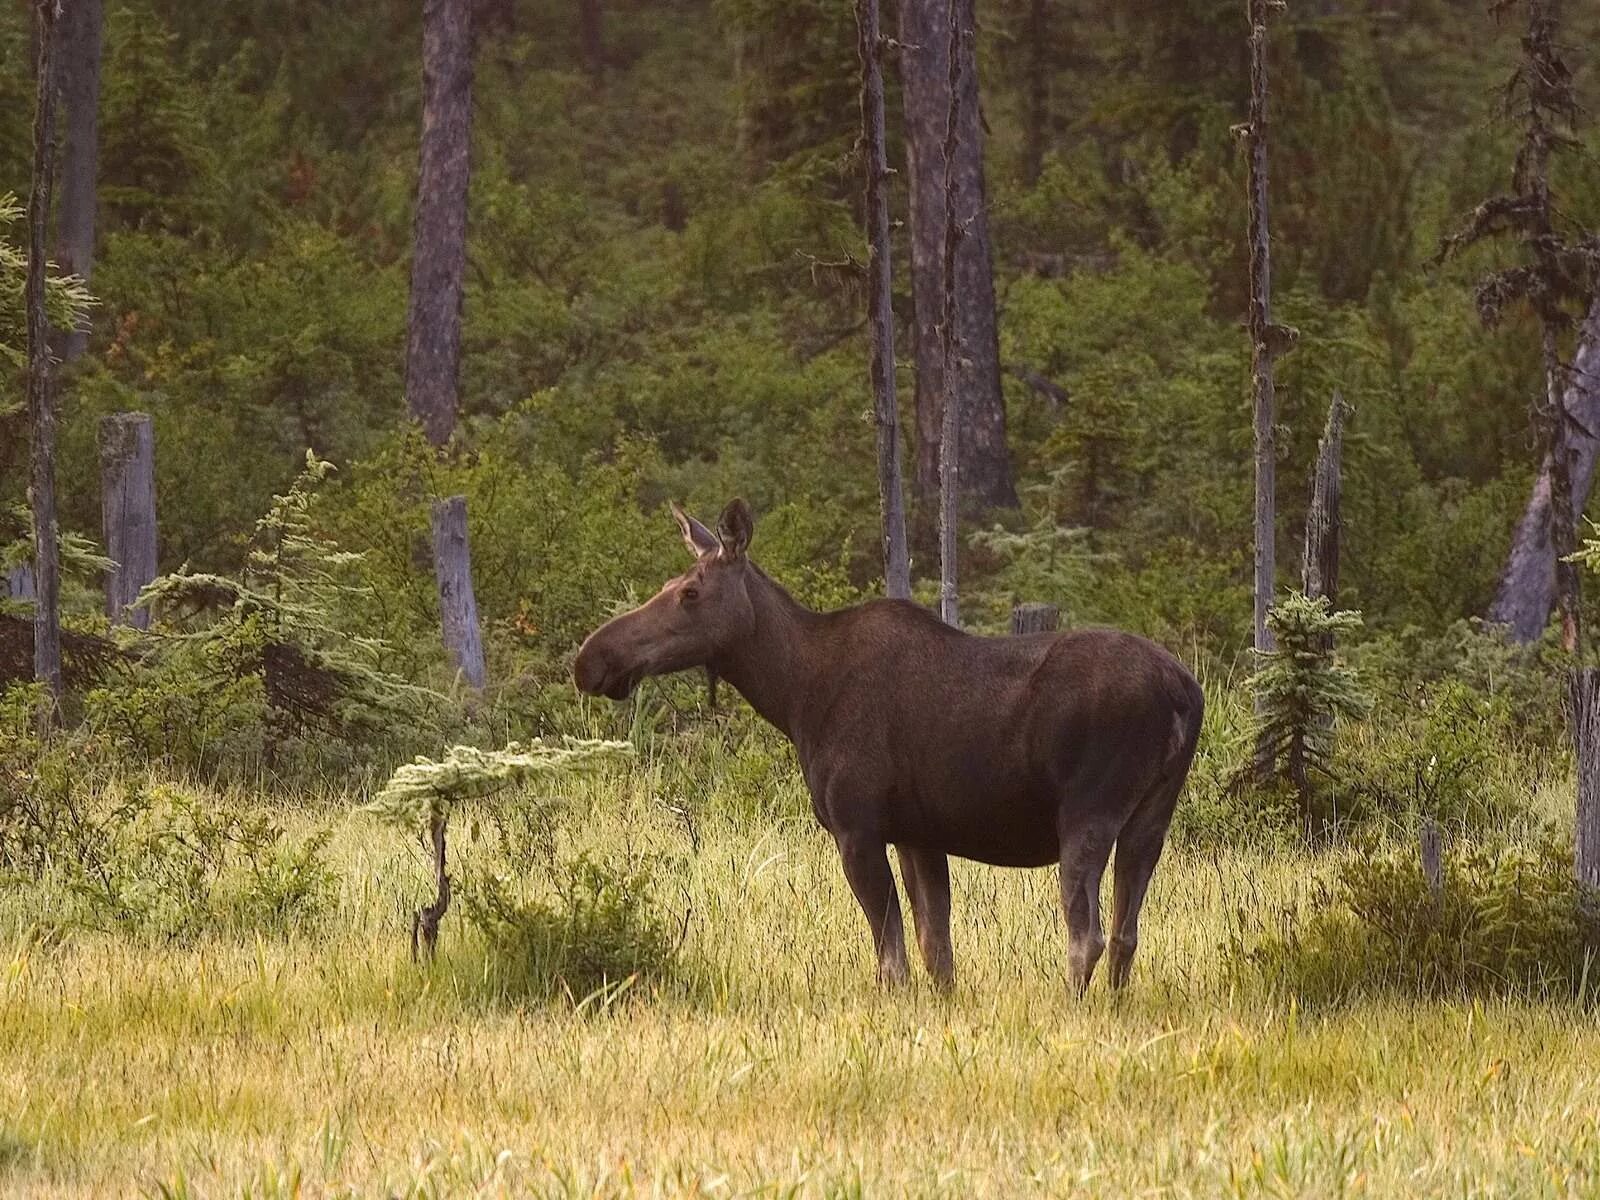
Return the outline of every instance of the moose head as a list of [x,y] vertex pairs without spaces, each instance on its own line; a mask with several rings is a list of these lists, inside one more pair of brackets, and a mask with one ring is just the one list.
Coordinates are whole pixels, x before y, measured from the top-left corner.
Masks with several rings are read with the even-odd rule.
[[743,499],[733,499],[721,513],[715,533],[675,504],[671,506],[684,542],[696,561],[685,573],[667,582],[652,600],[604,624],[583,642],[574,664],[574,679],[581,692],[620,700],[629,696],[642,678],[716,663],[729,647],[753,632],[756,614],[748,588],[753,569],[746,554],[755,526],[750,507]]

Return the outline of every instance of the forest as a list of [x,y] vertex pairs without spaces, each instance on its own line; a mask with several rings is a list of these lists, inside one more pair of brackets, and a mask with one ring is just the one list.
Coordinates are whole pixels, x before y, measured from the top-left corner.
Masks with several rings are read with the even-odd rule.
[[[1587,519],[1600,437],[1600,5],[1550,0],[285,0],[12,0],[0,5],[0,510],[0,1126],[0,1193],[55,1196],[852,1195],[1584,1195],[1600,1187],[1596,948],[1600,948],[1600,528]],[[1198,745],[1152,880],[1130,983],[1072,988],[1057,873],[951,862],[956,976],[888,987],[796,749],[710,668],[659,674],[612,701],[574,686],[584,638],[695,566],[691,520],[811,610],[900,596],[980,635],[1115,627],[1169,650],[1205,693]]]

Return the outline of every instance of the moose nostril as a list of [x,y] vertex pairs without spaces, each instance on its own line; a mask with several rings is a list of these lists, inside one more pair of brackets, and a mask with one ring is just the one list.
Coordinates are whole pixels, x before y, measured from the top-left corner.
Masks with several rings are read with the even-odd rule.
[[579,690],[591,694],[599,692],[604,681],[607,671],[603,655],[593,647],[587,645],[581,648],[574,663],[573,672],[574,681]]

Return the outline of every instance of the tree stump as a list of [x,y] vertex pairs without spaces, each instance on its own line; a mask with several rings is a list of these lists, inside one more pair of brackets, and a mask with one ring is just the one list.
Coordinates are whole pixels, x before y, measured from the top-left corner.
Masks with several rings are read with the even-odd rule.
[[124,623],[147,630],[150,619],[148,610],[134,607],[138,594],[157,576],[157,532],[155,492],[153,423],[147,414],[133,412],[108,415],[100,420],[99,435],[102,493],[102,530],[105,553],[114,562],[105,579],[106,609],[112,624]]
[[1571,672],[1569,676],[1569,719],[1577,761],[1577,793],[1575,831],[1575,872],[1579,883],[1591,889],[1600,889],[1600,668],[1588,667]]
[[1049,603],[1036,603],[1030,602],[1013,605],[1011,620],[1011,631],[1013,635],[1056,631],[1059,627],[1060,612],[1057,606]]
[[1419,833],[1421,868],[1430,891],[1435,898],[1442,894],[1443,887],[1442,832],[1437,822],[1430,817],[1424,819]]
[[452,664],[475,691],[484,689],[486,676],[483,647],[472,580],[465,497],[458,495],[434,502],[432,513],[432,526],[435,569],[440,605],[443,639]]

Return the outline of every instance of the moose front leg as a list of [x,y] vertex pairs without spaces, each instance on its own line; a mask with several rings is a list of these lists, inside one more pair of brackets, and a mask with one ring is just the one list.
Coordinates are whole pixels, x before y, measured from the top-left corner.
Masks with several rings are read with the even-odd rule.
[[880,983],[894,985],[904,984],[908,977],[908,965],[900,903],[883,840],[857,833],[843,832],[835,835],[846,876],[871,928],[877,959],[877,975]]

